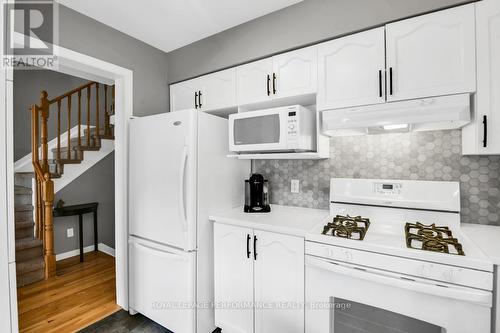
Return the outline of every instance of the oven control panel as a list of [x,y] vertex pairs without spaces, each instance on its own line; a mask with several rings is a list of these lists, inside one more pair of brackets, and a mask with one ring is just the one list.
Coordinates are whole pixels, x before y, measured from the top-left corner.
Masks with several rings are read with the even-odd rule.
[[376,194],[387,195],[400,195],[402,190],[402,184],[400,183],[374,183],[374,191]]

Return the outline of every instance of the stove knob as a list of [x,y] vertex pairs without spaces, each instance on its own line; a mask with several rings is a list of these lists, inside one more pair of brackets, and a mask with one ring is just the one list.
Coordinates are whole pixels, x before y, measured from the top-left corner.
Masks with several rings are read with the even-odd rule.
[[447,270],[449,271],[444,271],[442,275],[443,275],[444,280],[450,282],[454,282],[455,275],[453,270]]
[[418,270],[418,273],[420,277],[422,277],[426,278],[430,277],[431,269],[428,265],[421,265]]
[[350,251],[342,250],[342,256],[344,261],[348,262],[352,262],[353,258],[353,256],[351,252]]

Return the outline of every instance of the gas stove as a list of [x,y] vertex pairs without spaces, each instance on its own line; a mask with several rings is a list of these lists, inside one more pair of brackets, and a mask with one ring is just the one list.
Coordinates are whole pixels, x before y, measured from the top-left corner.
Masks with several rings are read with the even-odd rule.
[[[493,281],[493,264],[472,241],[461,232],[459,184],[455,182],[443,182],[388,180],[332,179],[330,183],[330,215],[308,232],[305,245],[306,285],[306,302],[313,304],[317,302],[329,302],[333,299],[345,299],[422,320],[440,327],[448,332],[488,332],[491,317]],[[306,332],[327,331],[332,319],[329,311],[306,310]],[[460,311],[464,316],[456,316]]]

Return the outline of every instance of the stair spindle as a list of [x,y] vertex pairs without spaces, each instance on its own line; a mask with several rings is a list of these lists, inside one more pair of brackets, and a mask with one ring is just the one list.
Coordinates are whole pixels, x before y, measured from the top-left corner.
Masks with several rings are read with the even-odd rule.
[[81,90],[79,90],[78,93],[78,131],[77,129],[78,135],[78,140],[77,138],[78,144],[78,148],[82,147],[81,146]]
[[87,88],[87,95],[86,93],[87,101],[87,136],[86,141],[87,139],[86,146],[89,147],[90,147],[90,107],[91,101],[90,103],[91,97],[91,89],[89,85]]
[[61,102],[59,99],[57,102],[57,134],[58,132],[57,139],[57,160],[59,161],[61,158],[61,153],[60,149],[61,149],[60,145],[61,127]]
[[106,85],[104,85],[104,103],[105,121],[105,128],[104,133],[105,135],[109,135],[110,134],[109,125],[110,121],[110,117],[108,109],[108,90],[107,92],[108,86]]
[[[42,91],[40,101],[40,108],[42,121],[41,126],[41,132],[40,141],[42,149],[42,164],[41,164],[43,172],[47,172],[49,168],[48,165],[48,128],[49,108],[50,104],[48,100],[48,94],[46,91]],[[38,113],[34,116],[38,117]]]
[[67,158],[68,160],[71,159],[71,95],[69,95],[67,99],[68,117],[68,133],[67,138],[68,142],[67,151]]
[[100,123],[99,104],[99,83],[96,82],[96,130],[94,139],[95,141],[95,145],[96,145],[101,142],[99,140],[100,132]]

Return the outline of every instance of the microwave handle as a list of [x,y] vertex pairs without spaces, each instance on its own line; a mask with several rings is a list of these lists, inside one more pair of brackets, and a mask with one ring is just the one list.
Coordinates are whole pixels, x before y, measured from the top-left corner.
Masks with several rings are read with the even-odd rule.
[[375,283],[385,284],[390,286],[422,293],[450,298],[490,307],[492,306],[492,293],[485,291],[472,289],[468,290],[425,283],[417,281],[405,276],[393,273],[347,264],[321,259],[313,258],[306,256],[306,266],[313,267],[329,271],[338,274],[346,275],[351,277],[369,281]]

